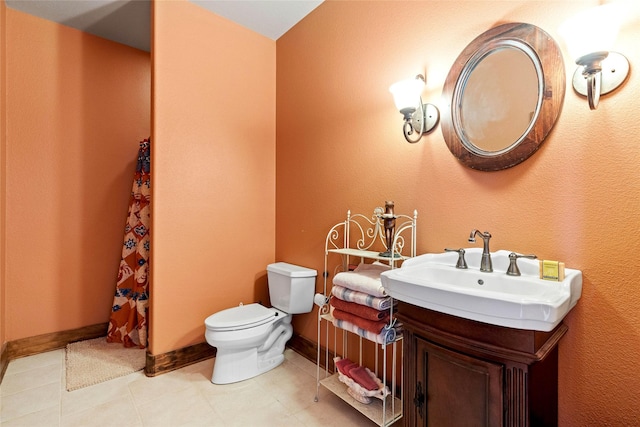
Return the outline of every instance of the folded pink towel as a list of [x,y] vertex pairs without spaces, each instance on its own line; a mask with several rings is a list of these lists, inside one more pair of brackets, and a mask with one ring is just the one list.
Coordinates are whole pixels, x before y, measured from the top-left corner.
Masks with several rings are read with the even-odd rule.
[[[338,377],[339,381],[347,385],[347,393],[359,402],[366,404],[370,404],[372,397],[383,399],[390,394],[388,387],[385,385],[367,368],[357,366],[351,371],[362,370],[363,372],[356,375],[362,377],[361,381],[369,384],[369,379],[375,382],[375,387],[371,390],[364,387],[352,378],[345,376],[338,368]],[[333,359],[336,367],[349,362],[341,362],[341,357],[337,356]],[[368,375],[370,379],[364,378],[364,375]]]
[[375,380],[371,376],[364,367],[358,366],[350,371],[350,375],[353,380],[360,385],[368,390],[377,390],[379,387]]
[[340,373],[350,378],[352,378],[350,373],[354,369],[358,367],[359,365],[352,361],[348,359],[341,359],[335,362],[336,367]]
[[388,325],[383,328],[382,332],[378,333],[371,332],[358,327],[350,322],[334,318],[332,322],[335,327],[349,331],[373,342],[385,345],[396,341],[402,334],[402,324],[398,322],[394,322],[393,326]]
[[346,301],[344,301],[332,295],[330,301],[331,305],[338,309],[372,321],[387,321],[389,318],[389,310],[378,310],[364,305]]
[[336,308],[332,308],[332,314],[335,319],[342,320],[349,322],[355,325],[359,328],[378,334],[382,331],[383,328],[387,325],[387,321],[373,321],[366,319],[360,317],[343,311]]

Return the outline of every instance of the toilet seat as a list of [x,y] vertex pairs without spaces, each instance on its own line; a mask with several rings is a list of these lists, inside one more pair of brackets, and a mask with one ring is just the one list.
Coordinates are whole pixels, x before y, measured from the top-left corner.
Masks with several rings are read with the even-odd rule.
[[277,309],[270,309],[256,303],[243,305],[223,310],[207,317],[205,323],[207,329],[215,331],[229,331],[247,329],[259,326],[271,322],[281,314]]

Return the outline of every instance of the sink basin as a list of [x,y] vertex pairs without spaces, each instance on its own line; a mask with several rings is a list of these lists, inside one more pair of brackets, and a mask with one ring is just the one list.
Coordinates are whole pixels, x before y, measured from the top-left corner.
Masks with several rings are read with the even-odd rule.
[[565,269],[565,279],[560,282],[539,279],[539,261],[521,258],[517,261],[522,276],[510,276],[506,274],[509,263],[509,251],[503,250],[492,252],[493,272],[483,272],[479,270],[482,248],[467,248],[465,256],[469,269],[455,269],[458,254],[454,252],[421,255],[405,261],[401,267],[381,274],[382,284],[388,294],[396,299],[428,309],[464,318],[506,327],[543,331],[552,331],[576,304],[581,295],[582,287],[582,272],[574,269]]

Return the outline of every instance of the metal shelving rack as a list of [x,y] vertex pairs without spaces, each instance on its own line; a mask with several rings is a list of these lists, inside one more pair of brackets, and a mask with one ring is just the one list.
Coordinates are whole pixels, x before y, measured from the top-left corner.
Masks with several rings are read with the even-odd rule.
[[[325,304],[318,309],[317,352],[317,381],[315,401],[319,400],[320,385],[324,387],[342,399],[378,425],[384,427],[388,426],[402,418],[402,367],[397,366],[402,357],[402,335],[395,336],[395,329],[390,328],[384,344],[376,343],[351,332],[335,327],[329,309],[329,305]],[[381,256],[375,248],[389,249],[386,244],[384,224],[384,208],[376,207],[371,218],[361,214],[352,215],[349,209],[345,220],[333,226],[328,232],[325,243],[324,266],[324,284],[323,293],[326,299],[330,296],[329,269],[331,254],[338,254],[342,261],[334,268],[334,275],[341,271],[348,271],[351,261],[363,262],[367,260],[379,261],[395,268],[404,260],[416,255],[416,231],[417,211],[413,211],[413,216],[403,215],[395,215],[395,230],[390,257]],[[370,404],[360,403],[348,394],[346,385],[339,381],[338,374],[329,372],[330,356],[350,357],[348,336],[356,336],[358,343],[356,350],[358,364],[363,365],[363,353],[373,346],[375,351],[373,372],[389,388],[389,394],[382,398],[372,398]],[[390,323],[395,323],[392,303]],[[324,369],[320,359],[324,352]],[[342,345],[339,353],[337,344]],[[329,345],[331,340],[333,345],[331,350]]]

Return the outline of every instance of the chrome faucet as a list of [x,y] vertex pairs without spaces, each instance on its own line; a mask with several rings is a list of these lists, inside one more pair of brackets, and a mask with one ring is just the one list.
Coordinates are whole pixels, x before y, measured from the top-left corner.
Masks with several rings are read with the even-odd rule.
[[487,230],[483,233],[476,229],[473,229],[469,237],[468,241],[471,243],[475,243],[475,237],[478,233],[483,240],[483,249],[480,267],[480,271],[485,272],[493,272],[491,256],[489,248],[489,242],[491,235]]

